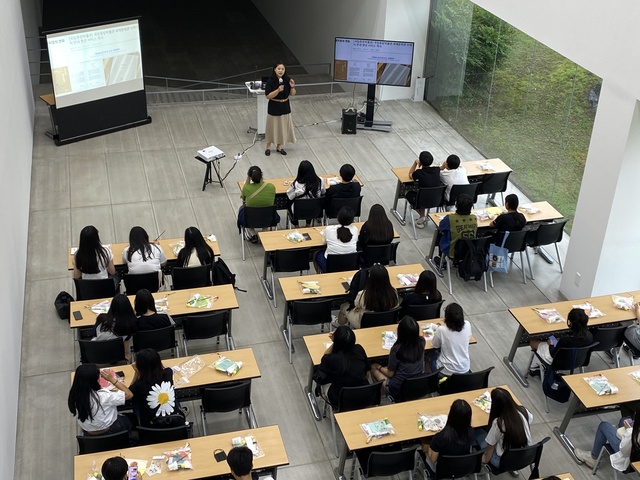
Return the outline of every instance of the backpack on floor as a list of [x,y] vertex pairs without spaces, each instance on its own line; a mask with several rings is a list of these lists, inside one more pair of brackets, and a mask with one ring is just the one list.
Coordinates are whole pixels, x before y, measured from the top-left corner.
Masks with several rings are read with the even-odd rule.
[[54,301],[54,305],[60,319],[70,320],[70,303],[74,301],[74,299],[69,293],[65,291],[61,291],[56,297]]
[[[456,258],[461,260],[458,261],[458,274],[466,281],[474,280],[479,281],[488,268],[486,243],[489,238],[478,238],[474,239],[460,238],[456,246]],[[459,254],[464,254],[461,258]]]
[[542,384],[543,391],[546,396],[560,403],[564,403],[568,402],[571,392],[571,390],[560,374],[556,372],[551,368],[546,368]]
[[246,292],[246,290],[241,289],[235,285],[236,281],[236,274],[232,273],[226,263],[219,257],[218,260],[214,262],[213,267],[212,275],[213,285],[218,285],[231,284],[233,287],[235,289],[242,292]]

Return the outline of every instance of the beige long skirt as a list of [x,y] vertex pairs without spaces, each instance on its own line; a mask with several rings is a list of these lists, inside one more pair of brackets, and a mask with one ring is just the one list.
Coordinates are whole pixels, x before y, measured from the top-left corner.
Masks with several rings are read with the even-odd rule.
[[278,116],[267,115],[265,133],[265,143],[272,143],[281,145],[295,143],[296,140],[291,113]]

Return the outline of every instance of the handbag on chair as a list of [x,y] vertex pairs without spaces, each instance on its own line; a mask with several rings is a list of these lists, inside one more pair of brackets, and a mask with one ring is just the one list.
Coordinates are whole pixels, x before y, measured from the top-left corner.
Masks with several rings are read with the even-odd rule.
[[509,252],[508,249],[504,248],[504,245],[509,235],[509,232],[504,232],[502,243],[499,247],[495,244],[490,244],[488,256],[488,265],[490,270],[494,272],[504,273],[508,273],[508,256]]

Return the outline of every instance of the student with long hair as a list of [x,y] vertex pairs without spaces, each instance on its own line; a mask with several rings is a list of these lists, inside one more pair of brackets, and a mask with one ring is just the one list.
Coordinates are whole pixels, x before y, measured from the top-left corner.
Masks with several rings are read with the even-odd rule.
[[333,344],[325,351],[314,379],[318,385],[332,384],[327,393],[328,401],[337,408],[340,391],[344,387],[364,386],[368,384],[367,375],[370,369],[370,363],[362,346],[356,343],[356,333],[346,326],[341,326],[328,335]]
[[176,264],[177,267],[193,267],[207,265],[211,265],[214,260],[214,253],[211,247],[208,245],[199,229],[194,226],[186,228],[184,235],[184,246],[178,253]]
[[123,259],[126,263],[130,274],[139,274],[153,272],[160,272],[161,268],[165,266],[167,262],[166,257],[161,247],[154,243],[150,243],[148,234],[141,226],[135,226],[130,230],[129,239],[129,245],[123,251]]
[[396,290],[391,284],[389,275],[387,270],[383,265],[376,264],[370,268],[364,289],[359,292],[355,298],[354,307],[350,309],[350,305],[347,301],[341,305],[340,311],[338,316],[337,323],[333,323],[334,326],[349,324],[353,328],[360,328],[361,320],[363,314],[368,311],[377,312],[382,312],[390,310],[398,306],[399,302],[399,298]]
[[468,402],[462,399],[457,399],[451,405],[444,428],[433,436],[429,445],[424,447],[429,467],[435,472],[436,464],[439,455],[465,455],[470,453],[474,440],[474,431],[471,425],[472,412],[471,407]]
[[468,320],[465,320],[462,307],[456,303],[451,303],[445,309],[444,322],[445,324],[436,329],[432,341],[432,345],[434,349],[440,349],[439,353],[435,351],[430,358],[430,363],[432,372],[442,367],[441,374],[447,376],[454,374],[467,373],[470,369],[469,346],[469,341],[471,337],[471,326]]
[[479,439],[480,446],[487,449],[483,457],[483,463],[491,463],[495,468],[499,467],[500,459],[505,450],[525,447],[531,444],[530,424],[533,420],[532,414],[523,406],[518,405],[508,391],[497,386],[491,392],[491,408],[487,427],[488,431],[484,440]]
[[374,204],[370,209],[369,214],[367,219],[361,227],[358,239],[358,249],[361,250],[370,245],[386,245],[392,242],[394,235],[394,228],[387,216],[383,206],[379,204]]
[[122,294],[116,294],[112,300],[107,314],[99,314],[96,319],[96,323],[94,327],[94,336],[93,340],[107,340],[119,337],[124,337],[127,341],[137,330],[137,323],[135,314],[130,302],[126,295]]
[[397,339],[390,351],[388,364],[386,367],[376,363],[372,364],[371,371],[372,378],[378,381],[385,381],[388,392],[391,397],[398,398],[403,381],[418,376],[424,374],[424,352],[426,341],[416,320],[409,316],[405,316],[399,323],[397,329]]
[[357,253],[357,246],[358,230],[356,226],[352,225],[355,215],[353,209],[349,207],[342,207],[337,215],[338,225],[330,225],[325,228],[322,234],[323,241],[326,245],[326,248],[318,251],[314,257],[314,265],[318,273],[323,273],[327,271],[327,255],[339,255]]
[[430,270],[424,270],[419,276],[413,291],[405,296],[401,304],[400,317],[407,315],[409,306],[415,306],[428,305],[440,302],[442,300],[442,296],[437,287],[437,279],[435,274]]
[[185,419],[176,397],[173,381],[173,369],[164,367],[158,353],[154,349],[148,348],[139,351],[136,357],[136,361],[133,365],[135,372],[131,388],[133,395],[134,410],[139,420],[140,426],[167,428],[167,427],[184,425]]
[[[100,371],[95,364],[83,364],[77,367],[68,398],[68,407],[73,416],[77,416],[78,423],[86,435],[95,435],[117,433],[124,430],[130,430],[132,426],[128,418],[118,414],[117,407],[124,405],[126,400],[132,399],[133,395],[129,388],[115,376],[107,370]],[[100,376],[112,384],[107,388],[101,388],[99,381]],[[113,386],[116,390],[112,391]]]
[[90,225],[83,228],[80,233],[79,245],[74,257],[74,265],[73,278],[89,280],[98,279],[105,279],[116,274],[116,270],[113,261],[113,255],[111,251],[101,243],[98,230],[94,226]]
[[325,188],[324,181],[317,175],[311,162],[307,160],[302,160],[299,165],[297,174],[295,179],[289,187],[286,194],[290,202],[289,211],[293,214],[293,202],[295,199],[318,198],[325,194]]
[[175,324],[172,318],[166,313],[158,313],[155,303],[155,300],[151,293],[148,289],[141,289],[136,294],[134,303],[135,309],[135,313],[137,317],[137,331],[156,330],[154,329],[164,328]]

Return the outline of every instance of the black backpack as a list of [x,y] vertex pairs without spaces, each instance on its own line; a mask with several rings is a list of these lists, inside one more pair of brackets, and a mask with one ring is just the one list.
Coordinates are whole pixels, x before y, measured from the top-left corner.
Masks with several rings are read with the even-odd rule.
[[545,374],[542,383],[543,392],[548,397],[560,403],[567,403],[570,397],[571,390],[560,374],[556,372],[550,367],[545,370]]
[[235,285],[236,281],[236,274],[232,273],[226,263],[219,257],[218,260],[214,262],[213,267],[212,275],[213,285],[218,285],[231,284],[235,289],[239,291],[246,292],[246,290],[240,289]]
[[59,316],[61,320],[62,319],[70,320],[70,303],[74,301],[74,299],[69,293],[65,291],[61,291],[56,297],[54,301],[54,305]]
[[488,241],[490,237],[483,237],[473,239],[463,238],[459,239],[456,245],[456,259],[459,259],[457,264],[458,268],[458,274],[466,281],[474,280],[478,281],[482,278],[488,267],[487,258]]

